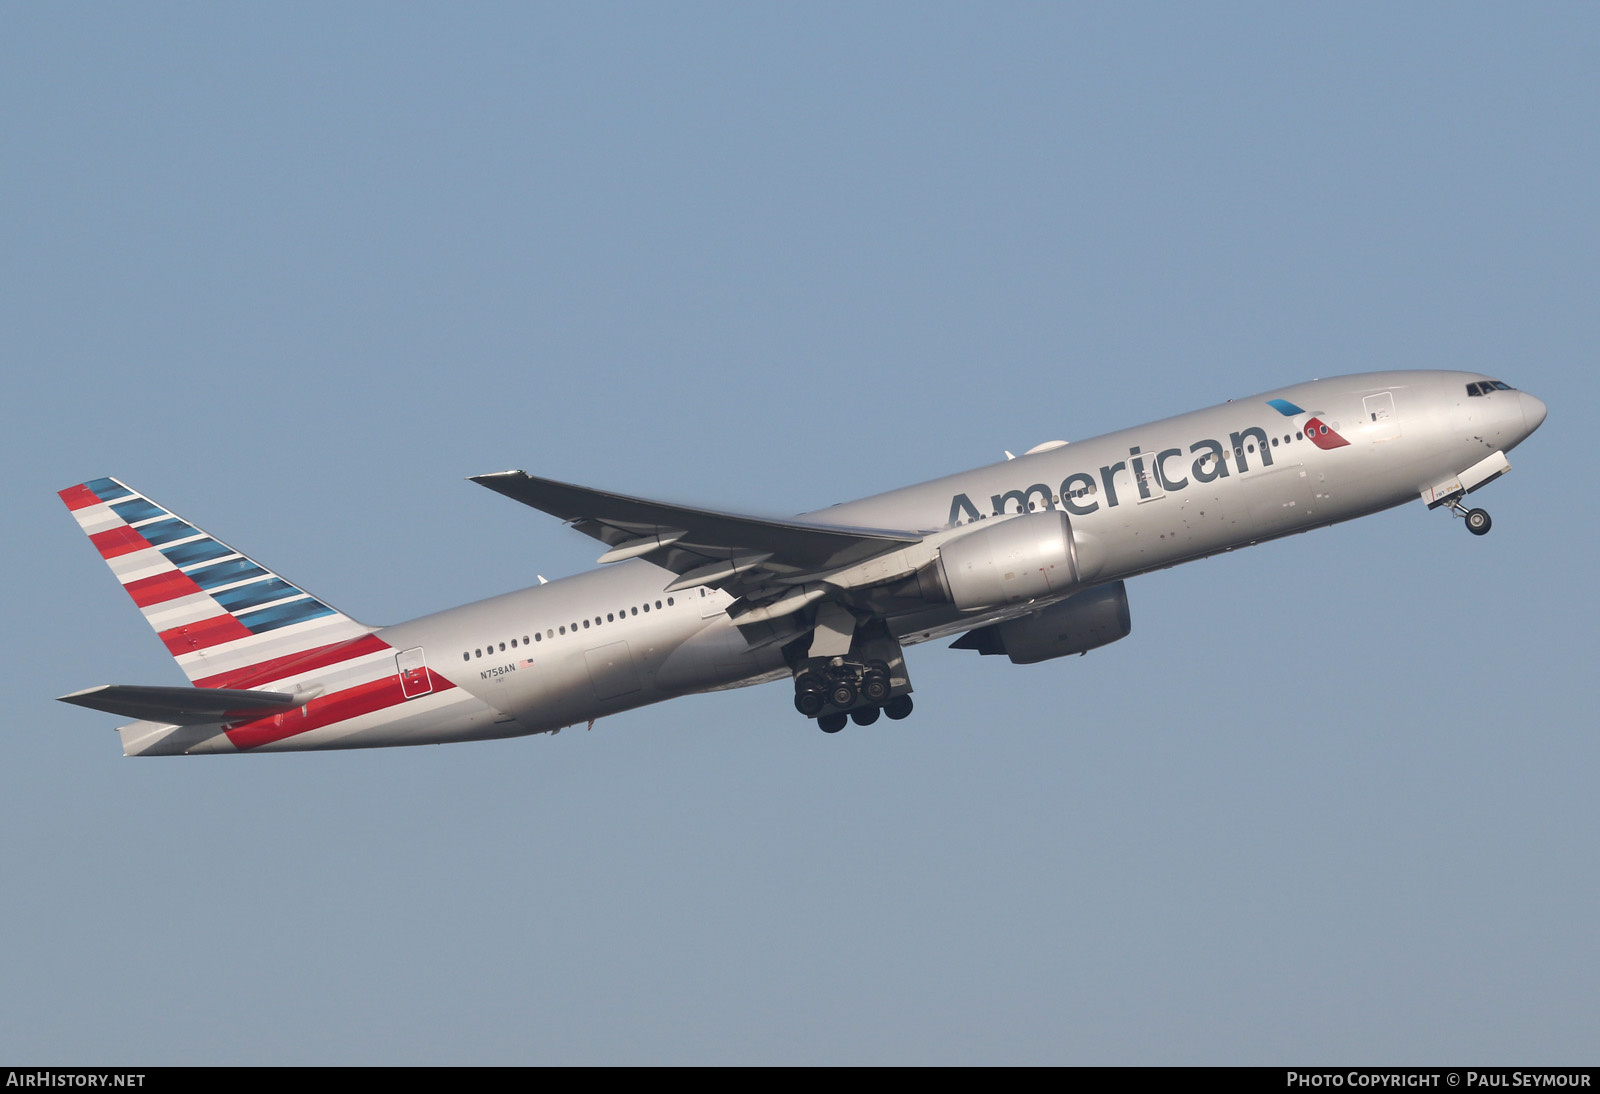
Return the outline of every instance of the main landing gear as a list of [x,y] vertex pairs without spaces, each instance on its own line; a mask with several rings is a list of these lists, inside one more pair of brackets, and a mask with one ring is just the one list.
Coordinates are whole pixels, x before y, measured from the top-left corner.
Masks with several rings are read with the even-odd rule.
[[833,618],[820,619],[816,637],[791,653],[797,712],[815,720],[824,733],[838,733],[850,720],[859,726],[872,725],[884,714],[891,720],[905,719],[912,711],[911,690],[899,644],[879,620],[857,629],[855,619],[836,611]]
[[817,717],[828,705],[845,711],[855,707],[860,699],[875,707],[889,701],[892,689],[889,666],[880,660],[864,664],[854,663],[842,658],[834,658],[830,664],[799,672],[795,677],[795,706],[800,713],[808,717]]
[[841,731],[849,720],[860,726],[871,725],[877,721],[880,713],[892,720],[901,720],[909,716],[913,708],[913,702],[910,694],[892,697],[883,707],[858,707],[846,713],[836,711],[819,715],[816,719],[818,726],[823,732],[832,734]]
[[795,677],[795,707],[804,716],[815,718],[823,732],[835,733],[843,729],[848,719],[859,726],[872,725],[882,713],[892,721],[908,717],[914,707],[910,694],[896,694],[890,668],[883,660],[857,664],[842,658],[833,658],[834,663],[800,672]]

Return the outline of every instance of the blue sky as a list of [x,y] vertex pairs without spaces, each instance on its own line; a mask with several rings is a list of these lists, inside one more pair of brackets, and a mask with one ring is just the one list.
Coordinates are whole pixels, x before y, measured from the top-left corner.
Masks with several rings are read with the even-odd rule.
[[[0,313],[8,404],[5,671],[13,702],[0,761],[0,1057],[33,1062],[1594,1063],[1600,1007],[1600,822],[1594,802],[1595,506],[1581,491],[1600,319],[1599,13],[1586,5],[685,5],[10,6],[0,17]],[[1130,582],[1134,634],[1087,657],[1023,668],[929,645],[911,651],[916,715],[827,738],[794,715],[782,684],[684,700],[547,738],[383,753],[124,761],[109,718],[53,702],[81,686],[182,680],[53,494],[71,483],[114,474],[364,621],[391,622],[589,567],[593,543],[464,479],[508,466],[637,494],[771,513],[796,512],[1319,375],[1429,366],[1483,370],[1542,397],[1551,417],[1482,499],[1497,523],[1482,540],[1419,505]]]

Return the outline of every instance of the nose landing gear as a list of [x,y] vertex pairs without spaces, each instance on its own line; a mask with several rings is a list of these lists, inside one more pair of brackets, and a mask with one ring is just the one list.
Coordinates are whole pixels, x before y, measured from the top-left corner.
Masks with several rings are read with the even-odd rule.
[[1492,526],[1492,520],[1489,513],[1481,508],[1467,509],[1458,496],[1447,504],[1454,515],[1464,519],[1468,531],[1474,535],[1479,536],[1487,534]]
[[1510,470],[1510,465],[1503,452],[1496,451],[1460,473],[1438,482],[1420,491],[1422,499],[1430,510],[1443,506],[1448,507],[1455,516],[1464,518],[1468,531],[1477,537],[1486,534],[1493,525],[1490,516],[1483,508],[1468,509],[1464,503],[1465,496],[1477,490]]

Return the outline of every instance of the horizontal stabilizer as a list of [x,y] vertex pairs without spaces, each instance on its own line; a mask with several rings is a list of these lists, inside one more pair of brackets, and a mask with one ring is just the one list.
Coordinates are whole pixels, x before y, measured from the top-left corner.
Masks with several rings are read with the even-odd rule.
[[196,725],[226,722],[284,712],[302,705],[308,697],[275,692],[234,689],[158,686],[103,685],[59,697],[60,701],[126,717],[178,725]]

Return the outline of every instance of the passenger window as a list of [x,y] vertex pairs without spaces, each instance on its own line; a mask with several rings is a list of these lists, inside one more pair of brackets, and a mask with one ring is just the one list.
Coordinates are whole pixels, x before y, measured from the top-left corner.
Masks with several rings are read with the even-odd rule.
[[471,657],[470,653],[464,651],[463,656],[464,661],[470,661]]

